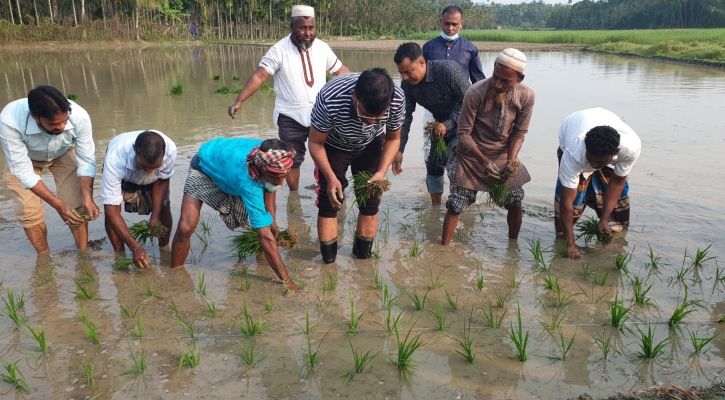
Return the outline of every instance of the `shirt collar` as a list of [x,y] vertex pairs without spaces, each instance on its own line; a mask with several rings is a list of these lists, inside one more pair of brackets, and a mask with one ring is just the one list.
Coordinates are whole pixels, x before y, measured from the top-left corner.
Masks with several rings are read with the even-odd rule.
[[[44,131],[30,114],[28,114],[27,123],[25,133],[29,135],[33,134],[48,133]],[[72,123],[70,119],[70,113],[69,115],[69,119],[66,124],[64,131],[65,132],[69,130],[74,129],[74,125]]]

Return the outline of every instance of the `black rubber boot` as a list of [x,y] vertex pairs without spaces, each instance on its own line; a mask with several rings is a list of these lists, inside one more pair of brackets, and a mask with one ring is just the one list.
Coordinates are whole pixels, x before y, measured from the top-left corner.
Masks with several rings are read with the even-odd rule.
[[320,250],[322,257],[322,259],[325,264],[329,264],[334,263],[336,259],[337,249],[337,238],[330,241],[320,243]]
[[353,245],[353,254],[359,259],[366,259],[370,258],[374,237],[365,237],[356,235]]

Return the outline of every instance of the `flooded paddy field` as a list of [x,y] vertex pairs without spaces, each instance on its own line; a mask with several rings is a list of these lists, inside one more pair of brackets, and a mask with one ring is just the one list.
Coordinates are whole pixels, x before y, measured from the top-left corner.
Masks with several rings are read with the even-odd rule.
[[[401,176],[390,176],[393,186],[383,198],[373,260],[357,260],[350,254],[357,210],[347,207],[339,216],[341,244],[336,264],[322,265],[318,248],[311,158],[303,164],[301,190],[295,195],[282,188],[277,198],[279,224],[300,232],[300,247],[281,253],[293,277],[308,284],[299,293],[287,297],[263,258],[237,260],[228,248],[233,234],[208,207],[201,210],[206,229],[199,224],[186,267],[170,270],[168,255],[147,244],[155,269],[136,273],[114,270],[114,255],[100,219],[88,225],[94,249],[80,256],[56,212],[46,209],[51,256],[37,257],[13,215],[10,191],[0,185],[0,295],[25,301],[16,314],[0,305],[0,359],[16,364],[30,391],[22,394],[11,383],[0,382],[2,398],[280,398],[420,398],[485,399],[574,398],[585,392],[597,398],[659,385],[706,386],[721,381],[725,368],[725,330],[718,320],[725,316],[725,215],[721,209],[723,176],[718,161],[725,146],[723,105],[725,78],[723,71],[584,53],[530,53],[525,82],[538,93],[533,118],[520,156],[533,178],[526,189],[524,220],[519,240],[508,241],[505,213],[482,203],[466,212],[450,247],[439,246],[444,208],[431,208],[426,190],[422,146],[422,111],[417,110]],[[139,129],[158,129],[174,139],[180,151],[171,185],[172,211],[176,222],[189,161],[203,142],[215,137],[277,137],[272,119],[274,93],[259,93],[247,101],[235,122],[225,111],[266,50],[258,46],[209,46],[62,52],[0,53],[1,105],[25,96],[32,87],[48,83],[77,98],[92,118],[99,165],[94,194],[100,204],[100,168],[108,141],[116,134]],[[614,110],[641,136],[643,152],[630,177],[632,218],[630,231],[605,248],[581,241],[583,260],[574,262],[554,254],[553,204],[558,125],[572,111],[598,106]],[[391,52],[339,52],[338,56],[352,71],[381,66],[395,73]],[[414,352],[406,378],[390,360],[398,361],[398,344],[406,339],[424,344]],[[653,347],[662,342],[661,353],[649,360],[637,356],[651,329]],[[361,373],[356,373],[351,348],[375,356]],[[469,364],[455,343],[469,332],[475,359]],[[45,333],[48,353],[40,353],[30,329]],[[516,340],[528,337],[524,363],[516,359]],[[667,323],[682,304],[688,312],[675,329]],[[490,74],[496,53],[481,53],[485,73]],[[612,312],[624,315],[621,329],[612,326]],[[540,263],[530,250],[538,242],[543,250]],[[183,85],[183,96],[170,96],[171,86]],[[695,263],[696,253],[707,248],[706,262]],[[694,346],[714,336],[697,356]],[[124,214],[130,224],[142,220],[140,216]],[[358,319],[354,336],[349,334],[351,319]],[[28,321],[19,329],[9,316]],[[83,363],[94,368],[88,380]],[[231,94],[215,93],[224,84]],[[54,188],[50,174],[43,181]]]

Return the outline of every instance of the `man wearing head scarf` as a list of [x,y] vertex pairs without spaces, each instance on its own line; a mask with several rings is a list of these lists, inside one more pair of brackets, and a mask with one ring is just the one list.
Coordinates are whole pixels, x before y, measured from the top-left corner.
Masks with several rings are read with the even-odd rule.
[[337,76],[349,72],[326,43],[316,38],[314,7],[296,4],[292,9],[289,35],[272,46],[262,59],[257,69],[249,78],[235,101],[228,109],[229,115],[234,119],[245,101],[257,91],[270,76],[274,76],[274,88],[276,95],[273,120],[278,129],[279,139],[295,149],[296,153],[293,166],[286,180],[291,192],[299,189],[300,167],[305,157],[307,141],[311,124],[311,113],[317,95],[326,82],[327,73]]
[[280,231],[276,223],[276,192],[281,186],[292,168],[295,150],[278,139],[259,140],[244,138],[220,138],[204,143],[191,161],[189,172],[184,188],[180,220],[172,244],[172,268],[183,266],[190,249],[190,238],[193,234],[199,221],[202,204],[205,203],[218,211],[222,220],[230,230],[250,226],[257,231],[266,259],[277,276],[284,284],[288,292],[295,292],[297,288],[290,278],[287,270],[283,263],[277,246],[276,237]]
[[517,158],[528,130],[535,98],[534,90],[523,84],[526,56],[518,50],[509,48],[502,51],[495,60],[492,76],[471,86],[465,95],[458,125],[458,143],[447,165],[450,182],[450,193],[446,206],[448,210],[445,216],[441,244],[446,245],[450,242],[457,226],[460,214],[473,204],[479,191],[486,191],[493,182],[505,182],[508,190],[507,196],[495,204],[508,210],[509,239],[517,239],[522,221],[521,201],[524,197],[523,185],[531,179],[526,169]]

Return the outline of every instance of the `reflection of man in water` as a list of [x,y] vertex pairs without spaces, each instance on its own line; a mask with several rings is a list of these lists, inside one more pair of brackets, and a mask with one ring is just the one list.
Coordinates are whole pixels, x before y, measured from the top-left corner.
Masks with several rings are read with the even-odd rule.
[[[427,60],[449,60],[457,62],[459,64],[464,75],[472,84],[485,79],[485,75],[482,69],[482,64],[478,54],[478,48],[466,39],[458,36],[463,24],[463,11],[459,6],[451,5],[444,8],[440,21],[441,31],[439,36],[426,42],[423,47],[423,57]],[[424,159],[427,159],[429,154],[430,140],[424,136]],[[432,114],[428,111],[425,112],[424,124],[435,120]]]
[[[448,210],[445,216],[441,244],[448,245],[455,231],[460,215],[475,202],[478,191],[486,191],[491,182],[502,181],[500,170],[516,161],[529,126],[535,98],[534,90],[522,83],[527,59],[524,54],[518,50],[510,48],[501,52],[496,58],[491,78],[472,85],[466,93],[458,126],[458,143],[447,165],[450,182],[450,193],[446,206]],[[522,211],[521,202],[524,197],[523,185],[532,179],[522,164],[516,172],[507,179],[508,196],[496,205],[508,210],[509,239],[517,239],[522,221]]]
[[295,292],[297,287],[291,280],[287,270],[282,261],[275,237],[281,232],[276,223],[276,191],[280,188],[290,171],[295,153],[294,149],[277,139],[259,140],[243,138],[234,139],[215,139],[203,144],[196,155],[191,159],[189,174],[185,183],[180,220],[172,244],[172,269],[183,266],[190,249],[190,238],[194,232],[199,221],[202,204],[205,203],[219,212],[221,218],[230,230],[250,226],[257,231],[266,259],[275,273],[287,287],[288,291]]
[[150,268],[146,250],[134,239],[121,214],[121,203],[127,212],[142,215],[150,215],[149,232],[153,231],[159,225],[166,227],[169,231],[164,237],[159,238],[159,247],[168,251],[172,218],[170,208],[169,189],[170,179],[174,172],[174,165],[177,154],[176,145],[166,136],[157,130],[127,132],[115,137],[109,142],[104,162],[101,196],[104,207],[106,232],[116,253],[124,251],[124,246],[128,246],[133,254],[134,264],[139,268]]
[[[43,201],[54,208],[71,231],[78,249],[86,250],[88,242],[87,220],[77,212],[83,209],[91,221],[99,217],[99,210],[93,200],[93,182],[96,174],[95,147],[93,140],[91,123],[88,113],[77,104],[69,100],[53,86],[39,86],[28,93],[28,98],[14,101],[5,106],[0,115],[0,140],[7,163],[4,178],[12,194],[15,213],[31,243],[38,253],[49,253]],[[42,170],[48,168],[55,179],[56,194],[52,193],[41,180]]]
[[[323,87],[319,94],[312,113],[312,126],[310,130],[310,153],[316,165],[315,176],[318,182],[317,195],[318,216],[317,223],[323,263],[335,262],[337,251],[338,226],[337,213],[341,209],[344,197],[343,192],[348,183],[346,172],[351,167],[352,175],[366,171],[372,176],[368,181],[383,180],[387,171],[399,149],[400,133],[404,118],[405,99],[402,90],[397,87],[384,69],[376,68],[357,74],[348,74],[332,80]],[[370,258],[374,238],[377,227],[380,196],[372,196],[363,204],[359,204],[359,213],[352,253],[360,259]]]
[[434,133],[436,139],[442,139],[447,144],[448,154],[440,154],[432,147],[427,157],[427,173],[426,182],[433,206],[440,206],[444,187],[444,173],[448,155],[457,142],[456,130],[465,93],[470,85],[467,79],[462,74],[458,64],[453,61],[437,60],[424,60],[419,44],[411,42],[400,45],[394,57],[395,62],[402,79],[401,87],[405,94],[406,107],[405,120],[401,134],[401,142],[400,149],[393,164],[393,172],[397,173],[402,172],[403,151],[407,142],[414,111],[417,103],[433,113],[438,127]]
[[270,76],[275,76],[275,88],[276,98],[273,119],[279,130],[279,138],[295,149],[296,153],[293,166],[287,180],[290,191],[297,191],[299,187],[300,167],[306,153],[306,142],[309,135],[311,113],[317,94],[326,82],[326,73],[337,75],[349,72],[326,43],[316,39],[314,9],[308,6],[298,5],[293,7],[290,28],[291,33],[271,47],[261,61],[256,71],[251,75],[234,103],[228,109],[229,115],[234,119],[245,101],[256,92]]
[[581,217],[586,206],[593,208],[600,219],[598,228],[600,232],[622,231],[627,229],[629,225],[630,208],[628,194],[628,176],[641,152],[641,141],[634,131],[615,114],[602,108],[594,108],[573,113],[564,120],[559,130],[559,147],[557,154],[559,161],[559,173],[556,187],[555,206],[555,225],[558,236],[567,239],[566,249],[570,259],[579,259],[581,256],[576,245],[573,225]]

